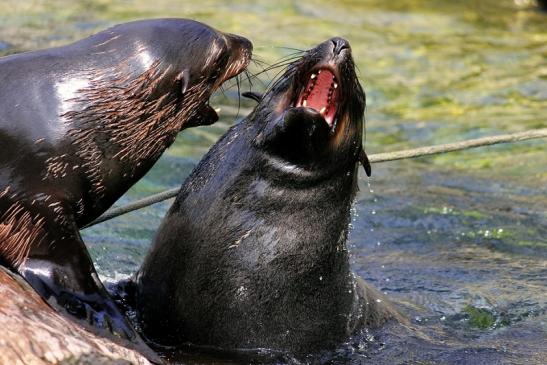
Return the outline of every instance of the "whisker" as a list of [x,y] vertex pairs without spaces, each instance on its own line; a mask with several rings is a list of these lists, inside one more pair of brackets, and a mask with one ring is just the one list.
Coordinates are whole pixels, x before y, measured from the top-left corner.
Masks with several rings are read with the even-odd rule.
[[223,95],[225,97],[226,97],[225,90],[222,84],[221,84],[219,88],[219,89]]
[[[253,78],[260,81],[263,85],[267,87],[269,84],[268,85],[263,82],[258,76],[272,70],[275,69],[288,66],[289,65],[295,61],[291,60],[289,61],[285,61],[285,62],[270,66],[258,72],[253,74],[251,72],[249,80]],[[231,88],[236,85],[233,83],[226,87],[229,89]]]
[[253,60],[252,58],[251,62],[252,60],[255,64],[256,65],[260,67],[260,65],[267,65],[267,62],[258,58],[253,56]]
[[238,108],[235,119],[236,117],[236,120],[239,116],[241,104],[241,100],[240,83],[240,78],[239,80],[240,75],[237,75],[236,80],[238,95]]
[[[247,68],[244,72],[246,80],[249,84],[249,92],[254,88],[253,79],[258,80],[267,92],[276,86],[281,80],[280,75],[284,72],[290,72],[290,66],[294,64],[298,60],[302,58],[302,54],[303,54],[309,51],[286,47],[276,47],[279,48],[289,49],[295,51],[278,59],[273,63],[269,65],[266,62],[255,56],[251,60],[255,66],[261,69],[254,73]],[[222,86],[222,90],[228,90],[235,86],[237,87],[238,93],[238,116],[241,108],[241,89],[243,81],[243,77],[241,74],[236,77],[234,82],[226,86]],[[267,82],[258,76],[265,74],[271,79]],[[273,70],[277,71],[273,77],[269,77],[269,72]],[[285,71],[288,66],[289,70]]]
[[[266,93],[267,92],[271,90],[276,87],[278,83],[282,81],[284,79],[279,77],[284,71],[285,70],[279,70],[274,77],[270,82],[268,85]],[[289,75],[290,75],[294,74],[294,70],[288,70],[284,72],[288,74]]]
[[[243,71],[244,72],[247,78],[248,84],[249,82],[249,92],[251,91],[254,85],[253,84],[252,78],[247,69]],[[257,79],[262,83],[265,87],[265,84],[261,81],[263,80]]]
[[293,59],[277,63],[278,64],[274,64],[266,68],[261,71],[254,74],[253,76],[256,78],[257,76],[272,70],[279,68],[288,66],[296,60],[296,59],[297,58]]
[[285,49],[290,50],[296,51],[298,53],[303,53],[307,51],[305,50],[304,50],[296,48],[284,46],[275,46],[275,48]]

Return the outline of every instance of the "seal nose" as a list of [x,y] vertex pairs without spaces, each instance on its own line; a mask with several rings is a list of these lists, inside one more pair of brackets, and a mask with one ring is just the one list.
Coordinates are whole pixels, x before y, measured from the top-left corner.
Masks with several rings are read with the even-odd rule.
[[333,45],[333,54],[336,56],[341,55],[342,51],[347,50],[351,53],[351,48],[349,43],[346,39],[339,37],[335,37],[330,39],[330,40]]

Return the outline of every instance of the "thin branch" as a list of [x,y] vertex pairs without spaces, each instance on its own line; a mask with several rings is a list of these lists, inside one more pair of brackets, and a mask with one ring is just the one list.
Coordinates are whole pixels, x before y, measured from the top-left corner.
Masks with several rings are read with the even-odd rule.
[[432,146],[422,147],[413,149],[375,154],[369,156],[369,161],[372,163],[376,163],[403,159],[420,157],[425,156],[450,152],[503,143],[510,143],[533,139],[543,138],[547,138],[547,128],[542,129],[532,130],[523,132],[486,137],[474,139],[458,142]]

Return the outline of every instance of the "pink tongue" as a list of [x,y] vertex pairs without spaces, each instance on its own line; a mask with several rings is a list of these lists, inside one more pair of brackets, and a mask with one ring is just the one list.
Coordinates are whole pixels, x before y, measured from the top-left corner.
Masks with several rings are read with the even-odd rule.
[[313,88],[307,99],[307,106],[315,109],[319,111],[324,107],[328,108],[329,102],[328,104],[329,91],[333,82],[333,74],[323,69],[323,71],[317,75],[317,79]]
[[333,126],[335,114],[336,114],[336,100],[337,90],[333,88],[334,78],[333,73],[327,70],[323,70],[319,73],[317,73],[315,79],[310,78],[307,86],[300,96],[297,106],[306,106],[312,108],[321,113],[322,113],[329,126]]

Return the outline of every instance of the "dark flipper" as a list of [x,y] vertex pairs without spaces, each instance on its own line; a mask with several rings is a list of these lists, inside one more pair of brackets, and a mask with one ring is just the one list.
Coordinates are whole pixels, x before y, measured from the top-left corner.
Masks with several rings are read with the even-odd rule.
[[[17,203],[20,208],[13,218],[15,222],[19,217],[23,218],[27,216],[42,217],[35,228],[40,230],[33,235],[34,241],[25,244],[28,250],[26,257],[20,264],[16,265],[17,270],[27,281],[52,307],[69,314],[90,330],[115,341],[135,348],[153,361],[159,362],[159,358],[150,350],[130,324],[125,315],[110,297],[99,279],[87,250],[81,238],[77,227],[69,211],[60,203],[51,202],[47,205],[41,206],[37,204],[30,206],[21,201]],[[19,230],[25,227],[18,225]],[[128,339],[132,344],[127,344]]]

